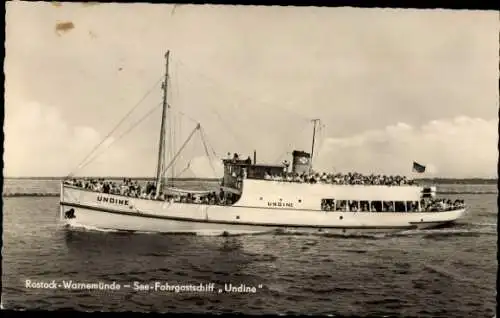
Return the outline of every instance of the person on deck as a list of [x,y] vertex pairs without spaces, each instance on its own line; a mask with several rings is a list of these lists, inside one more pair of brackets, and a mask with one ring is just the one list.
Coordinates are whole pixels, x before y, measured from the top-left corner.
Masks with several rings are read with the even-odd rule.
[[239,160],[239,157],[237,153],[234,153],[233,156],[232,160],[234,164],[235,163]]

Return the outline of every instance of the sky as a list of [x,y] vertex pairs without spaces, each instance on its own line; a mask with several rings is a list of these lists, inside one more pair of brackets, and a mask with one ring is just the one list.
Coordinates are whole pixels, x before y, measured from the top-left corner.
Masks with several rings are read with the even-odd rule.
[[[422,177],[495,178],[498,159],[498,78],[499,62],[498,19],[496,11],[392,9],[199,5],[112,4],[52,3],[14,1],[6,4],[5,112],[4,175],[8,177],[85,175],[118,176],[155,176],[162,100],[161,80],[165,70],[164,53],[170,49],[168,90],[169,114],[167,138],[172,150],[171,159],[199,121],[206,141],[208,157],[198,131],[182,152],[169,175],[180,177],[220,177],[221,158],[235,151],[245,158],[256,150],[258,162],[277,164],[289,158],[293,149],[311,151],[314,118],[321,119],[316,134],[313,166],[316,171],[330,171],[412,175],[412,161],[428,166]],[[101,143],[94,159],[87,164],[81,162]],[[135,125],[149,111],[149,116]]]

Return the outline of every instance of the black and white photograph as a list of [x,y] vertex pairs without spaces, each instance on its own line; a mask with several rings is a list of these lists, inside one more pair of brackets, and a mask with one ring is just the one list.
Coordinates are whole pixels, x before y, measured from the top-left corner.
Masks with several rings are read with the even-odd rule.
[[7,1],[5,53],[2,286],[1,309],[10,310],[219,314],[432,317],[496,317],[499,77],[498,11],[478,10],[190,4],[113,3]]

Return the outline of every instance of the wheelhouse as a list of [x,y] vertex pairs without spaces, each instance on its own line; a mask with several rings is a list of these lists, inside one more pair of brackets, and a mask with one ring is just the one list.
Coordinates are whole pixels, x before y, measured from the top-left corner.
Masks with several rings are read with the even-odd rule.
[[240,192],[242,189],[242,179],[265,179],[266,174],[269,175],[279,175],[286,172],[286,166],[281,165],[256,164],[251,162],[253,161],[249,158],[244,160],[236,159],[223,159],[224,169],[224,176],[222,182],[222,186],[239,190]]

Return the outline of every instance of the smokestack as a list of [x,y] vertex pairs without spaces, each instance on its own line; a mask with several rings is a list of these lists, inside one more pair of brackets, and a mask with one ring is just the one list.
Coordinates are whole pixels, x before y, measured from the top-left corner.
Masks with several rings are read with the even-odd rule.
[[256,164],[256,150],[254,150],[253,157],[253,163]]
[[292,172],[295,173],[299,174],[299,175],[303,173],[309,173],[311,168],[310,158],[311,156],[310,154],[303,151],[294,150],[292,154],[293,158],[292,167]]

